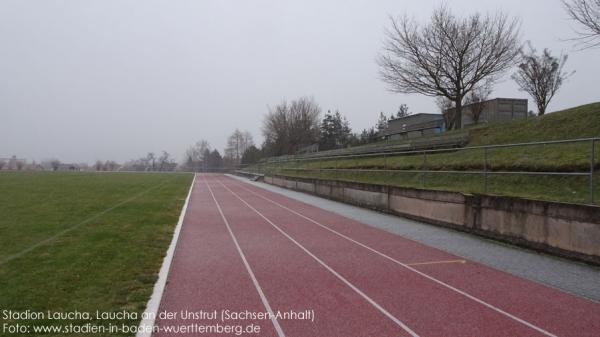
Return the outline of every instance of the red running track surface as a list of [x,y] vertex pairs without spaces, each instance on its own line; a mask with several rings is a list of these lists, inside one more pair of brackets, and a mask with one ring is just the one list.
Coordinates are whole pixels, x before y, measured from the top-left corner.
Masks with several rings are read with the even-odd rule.
[[[158,313],[177,313],[177,317],[157,319],[156,324],[160,331],[153,336],[236,336],[236,333],[199,332],[192,329],[238,326],[243,329],[250,325],[261,328],[259,333],[243,333],[246,336],[600,336],[600,305],[542,285],[458,257],[442,251],[372,227],[330,212],[222,175],[200,173],[196,177]],[[207,316],[194,319],[181,317],[182,312],[216,312],[218,317],[224,309],[234,313],[303,313],[307,311],[315,314],[309,319],[296,319],[267,317],[223,321]],[[165,330],[180,327],[191,329],[186,333]]]

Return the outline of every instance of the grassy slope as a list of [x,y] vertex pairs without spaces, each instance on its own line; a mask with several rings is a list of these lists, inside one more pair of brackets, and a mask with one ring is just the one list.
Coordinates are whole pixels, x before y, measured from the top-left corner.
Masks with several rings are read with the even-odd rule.
[[470,138],[469,145],[480,145],[513,143],[568,139],[575,138],[600,137],[600,102],[598,102],[573,108],[544,115],[544,116],[526,119],[480,126],[472,129],[469,132]]
[[[122,310],[142,312],[149,297],[192,177],[185,174],[105,173],[3,172],[0,176],[0,262],[0,308],[13,310],[96,311],[117,311]],[[77,224],[82,225],[14,259],[4,262],[9,258],[33,245]],[[135,321],[117,322],[136,325]],[[112,207],[110,211],[101,213]]]
[[[467,129],[469,140],[468,146],[515,143],[593,137],[600,137],[600,102],[586,105],[533,118],[478,126]],[[590,142],[574,144],[542,145],[488,150],[488,169],[494,171],[554,171],[585,172],[589,170],[590,160]],[[284,167],[292,168],[299,167],[311,169],[318,168],[343,168],[380,169],[385,167],[401,170],[419,169],[424,168],[431,170],[482,170],[484,165],[483,150],[460,150],[454,152],[430,155],[425,160],[421,154],[407,156],[358,158],[342,160],[329,160],[305,162],[289,162]],[[588,179],[584,177],[558,177],[502,176],[495,175],[490,178],[488,192],[541,199],[558,200],[573,202],[586,202],[588,195]],[[345,173],[325,172],[324,177],[340,179],[393,184],[401,186],[424,187],[421,174],[401,173],[386,174],[380,173]],[[469,192],[482,192],[483,185],[481,176],[473,175],[437,174],[425,176],[426,187]],[[286,170],[281,172],[292,175],[315,176],[316,172]],[[600,142],[596,142],[596,158],[600,159]],[[464,130],[445,133],[449,135],[466,132]]]

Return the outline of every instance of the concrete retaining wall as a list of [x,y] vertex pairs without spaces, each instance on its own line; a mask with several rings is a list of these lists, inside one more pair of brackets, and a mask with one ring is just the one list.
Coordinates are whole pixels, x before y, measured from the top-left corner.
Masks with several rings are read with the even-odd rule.
[[465,231],[549,253],[600,265],[600,207],[531,200],[509,197],[462,194],[463,193],[414,189],[367,184],[304,178],[295,178],[276,176],[265,176],[265,182],[290,189],[297,190],[356,205]]

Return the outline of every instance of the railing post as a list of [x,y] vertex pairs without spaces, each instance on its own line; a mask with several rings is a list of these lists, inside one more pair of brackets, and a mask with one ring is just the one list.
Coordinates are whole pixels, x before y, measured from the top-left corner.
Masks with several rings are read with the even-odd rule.
[[384,152],[384,183],[385,185],[389,185],[389,178],[388,173],[389,175],[388,168],[388,160],[387,153]]
[[484,178],[483,176],[484,184],[483,188],[485,194],[488,190],[488,184],[487,161],[488,163],[487,154],[487,147],[485,147],[484,150]]
[[425,187],[426,185],[426,171],[425,173],[426,167],[426,152],[424,149],[423,154],[423,162],[421,170],[422,172],[422,176],[421,178],[422,182],[422,186]]
[[321,178],[323,178],[322,167],[322,160],[320,159],[318,159],[319,165],[319,172],[318,174],[319,178],[323,179]]
[[591,142],[590,162],[589,183],[589,193],[590,203],[593,204],[594,202],[594,179],[595,157],[595,139],[592,139]]
[[335,164],[335,174],[334,176],[335,180],[339,180],[339,160],[337,159],[334,160]]

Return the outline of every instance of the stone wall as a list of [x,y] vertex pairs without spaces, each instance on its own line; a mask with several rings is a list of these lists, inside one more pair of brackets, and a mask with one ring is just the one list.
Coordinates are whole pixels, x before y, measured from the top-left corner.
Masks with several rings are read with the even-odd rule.
[[378,185],[306,178],[296,178],[277,176],[265,176],[264,181],[270,184],[309,193],[363,207],[399,215],[488,237],[544,252],[600,265],[600,207],[523,199],[519,198],[468,194],[440,191],[393,187]]

